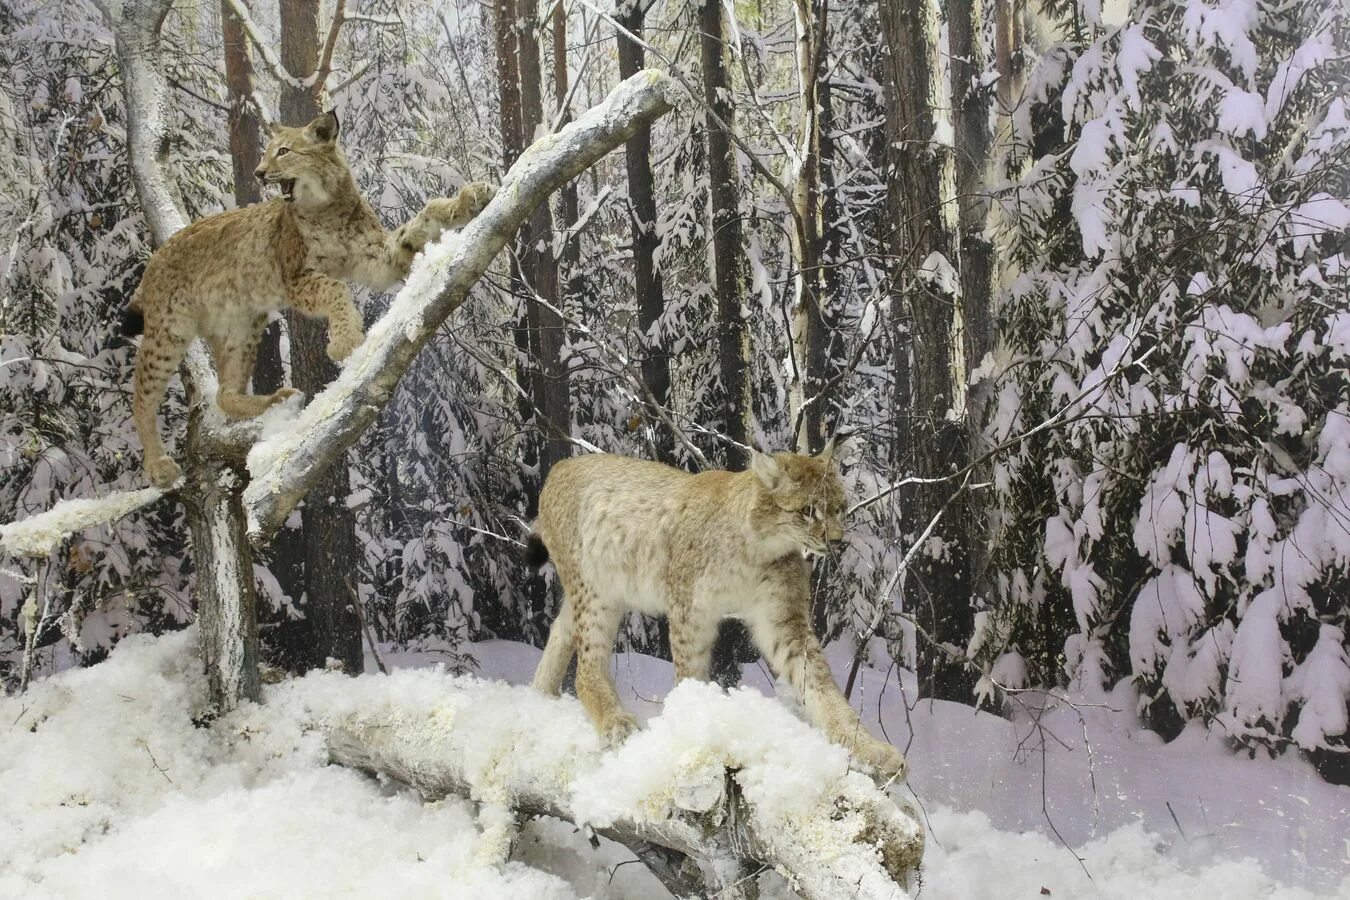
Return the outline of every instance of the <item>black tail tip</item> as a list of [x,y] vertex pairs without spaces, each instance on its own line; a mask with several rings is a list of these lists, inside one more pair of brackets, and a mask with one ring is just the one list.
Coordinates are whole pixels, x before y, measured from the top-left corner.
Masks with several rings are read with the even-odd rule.
[[126,337],[134,337],[143,334],[144,326],[144,318],[141,312],[135,309],[128,309],[123,314],[120,326],[120,333]]
[[550,558],[549,552],[543,540],[536,533],[531,533],[527,539],[524,557],[526,564],[537,573]]

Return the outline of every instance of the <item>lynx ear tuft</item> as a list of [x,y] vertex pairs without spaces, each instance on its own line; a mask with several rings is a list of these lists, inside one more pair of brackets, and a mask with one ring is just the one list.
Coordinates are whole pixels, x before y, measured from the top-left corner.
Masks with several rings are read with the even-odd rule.
[[750,469],[765,488],[771,491],[775,490],[782,484],[785,474],[778,462],[773,456],[753,450],[751,450]]
[[323,143],[334,143],[339,130],[339,123],[334,110],[329,110],[312,120],[306,127],[306,131],[316,140]]

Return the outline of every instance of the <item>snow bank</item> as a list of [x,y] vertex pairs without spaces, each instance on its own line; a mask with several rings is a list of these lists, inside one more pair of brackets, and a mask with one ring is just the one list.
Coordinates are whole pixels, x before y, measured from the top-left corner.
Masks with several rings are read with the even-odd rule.
[[[578,797],[597,819],[635,808],[660,808],[672,766],[693,772],[711,760],[744,760],[744,789],[786,817],[808,806],[830,780],[846,779],[846,758],[777,702],[746,688],[729,693],[694,683],[672,690],[670,664],[629,654],[615,660],[623,702],[640,713],[657,710],[650,698],[670,690],[663,713],[618,752],[596,756],[596,739],[575,700],[549,701],[528,689],[417,670],[354,679],[322,672],[267,688],[267,699],[200,728],[192,718],[206,708],[206,688],[190,631],[158,639],[127,638],[104,663],[39,681],[23,696],[0,699],[0,897],[344,897],[661,898],[669,895],[625,849],[605,841],[593,850],[585,834],[558,820],[540,820],[524,828],[511,864],[480,866],[485,834],[473,804],[454,799],[426,805],[414,794],[330,765],[318,721],[350,713],[412,708],[431,732],[452,718],[473,743],[472,764],[486,780],[504,752],[546,777],[584,761]],[[1328,785],[1290,760],[1243,760],[1194,728],[1168,746],[1130,725],[1132,698],[1118,688],[1103,707],[1035,710],[1041,738],[1028,711],[1006,720],[942,702],[904,709],[914,681],[864,666],[856,695],[870,721],[903,748],[913,723],[910,783],[923,801],[929,836],[920,897],[947,900],[1091,896],[1161,900],[1350,897],[1340,822],[1350,820],[1350,789]],[[485,672],[526,680],[538,651],[515,644],[491,642],[472,647]],[[1092,875],[1049,833],[1042,802]],[[786,741],[811,760],[785,773],[774,761],[787,755]],[[777,876],[765,876],[762,897],[793,896]],[[435,655],[388,654],[399,666],[423,663]],[[766,674],[751,665],[746,681],[771,692]],[[1047,746],[1047,783],[1041,784],[1040,740]]]

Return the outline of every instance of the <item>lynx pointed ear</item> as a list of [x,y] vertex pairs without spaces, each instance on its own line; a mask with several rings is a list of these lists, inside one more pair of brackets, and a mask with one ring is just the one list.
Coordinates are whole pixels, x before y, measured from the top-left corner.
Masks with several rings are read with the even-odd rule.
[[824,462],[829,463],[835,459],[836,451],[847,441],[851,439],[853,433],[844,429],[840,429],[830,438],[818,455],[819,459]]
[[312,120],[306,127],[306,132],[314,139],[323,143],[334,143],[339,130],[339,123],[334,110],[329,110]]
[[784,475],[783,471],[777,460],[772,456],[752,449],[750,463],[750,469],[765,488],[771,491],[776,489],[781,485]]

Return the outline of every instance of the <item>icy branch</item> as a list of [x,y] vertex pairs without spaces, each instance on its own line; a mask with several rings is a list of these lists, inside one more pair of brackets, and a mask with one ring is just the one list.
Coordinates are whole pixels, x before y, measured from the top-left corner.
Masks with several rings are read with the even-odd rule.
[[674,106],[677,89],[666,76],[648,69],[621,83],[604,101],[555,134],[545,136],[525,151],[507,174],[493,201],[459,234],[427,248],[387,314],[371,330],[362,346],[348,359],[340,376],[311,402],[288,433],[258,443],[249,455],[251,482],[245,492],[250,538],[257,542],[271,534],[327,468],[350,447],[388,401],[398,381],[436,329],[462,302],[499,252],[533,212],[553,192]]
[[[542,814],[581,824],[630,847],[676,895],[739,897],[743,874],[767,866],[781,872],[804,898],[901,898],[923,852],[919,826],[863,775],[848,770],[845,753],[771,699],[750,691],[723,692],[713,685],[684,682],[668,696],[664,713],[617,750],[604,751],[574,698],[551,698],[533,690],[437,673],[404,671],[387,678],[344,683],[339,708],[317,712],[333,761],[396,778],[434,799],[456,793],[482,804],[484,831],[479,857],[489,865],[508,859],[518,820]],[[755,720],[757,735],[746,735],[747,720]]]

